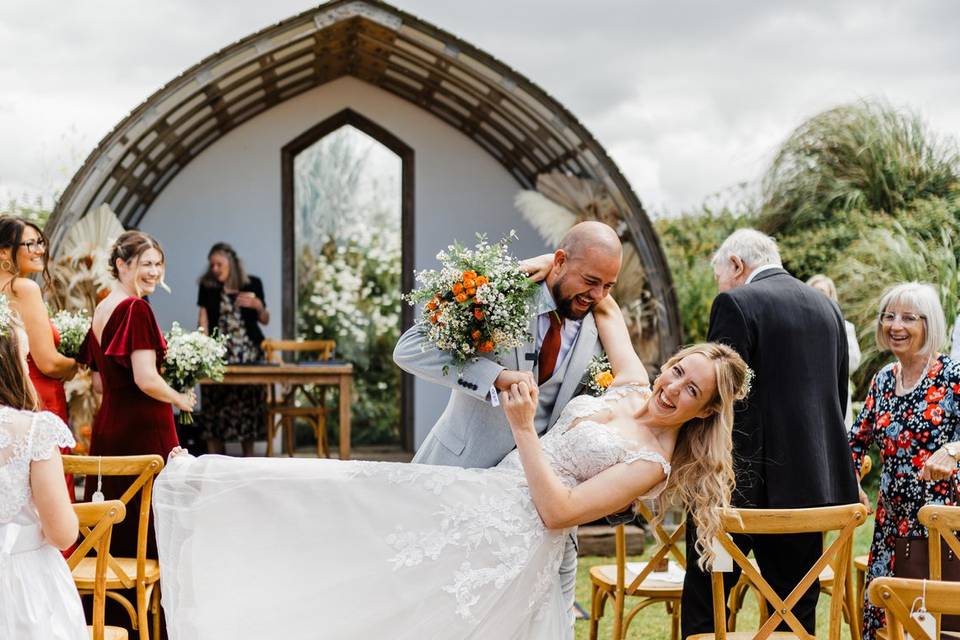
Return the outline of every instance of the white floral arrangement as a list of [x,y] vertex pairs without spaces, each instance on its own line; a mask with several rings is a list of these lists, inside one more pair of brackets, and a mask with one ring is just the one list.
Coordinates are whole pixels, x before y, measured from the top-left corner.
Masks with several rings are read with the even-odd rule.
[[57,349],[65,357],[76,358],[90,328],[91,320],[86,311],[71,312],[66,310],[62,310],[53,315],[51,320],[60,336],[60,342]]
[[[170,386],[182,393],[194,387],[200,380],[207,379],[222,382],[226,365],[226,349],[224,337],[218,336],[211,336],[199,331],[185,332],[175,321],[166,337],[167,348],[164,360],[163,376]],[[190,412],[180,412],[178,418],[179,424],[190,424],[194,421]]]
[[[485,353],[498,357],[507,350],[521,345],[530,339],[528,330],[533,298],[539,285],[528,278],[515,258],[508,253],[508,246],[517,236],[512,230],[509,236],[492,245],[488,243],[485,236],[478,234],[478,242],[472,250],[455,243],[437,255],[441,270],[422,270],[416,277],[421,286],[403,297],[412,305],[424,304],[418,323],[426,337],[425,347],[432,346],[451,355],[459,370],[468,362]],[[448,367],[444,367],[443,374],[448,374]]]
[[9,329],[13,320],[13,314],[8,302],[6,295],[0,293],[0,337],[7,337],[9,334]]
[[583,384],[587,393],[593,396],[601,396],[614,381],[614,374],[606,353],[602,353],[593,357],[589,364],[585,373]]

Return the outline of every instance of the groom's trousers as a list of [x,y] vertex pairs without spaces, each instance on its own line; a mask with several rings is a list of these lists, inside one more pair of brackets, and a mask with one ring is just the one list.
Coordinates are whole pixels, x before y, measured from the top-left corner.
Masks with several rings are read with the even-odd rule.
[[560,582],[564,601],[569,613],[569,624],[566,628],[568,635],[562,640],[574,640],[573,608],[575,600],[575,592],[578,554],[577,533],[577,528],[573,527],[568,533],[565,543],[564,553],[559,572]]
[[[823,536],[820,532],[796,534],[745,535],[739,534],[732,536],[734,542],[746,555],[752,550],[763,577],[780,597],[785,599],[822,554]],[[697,564],[699,557],[695,550],[696,530],[692,518],[688,517],[686,532],[687,568],[683,588],[681,604],[681,629],[683,638],[697,634],[714,633],[711,574],[700,570]],[[819,595],[819,580],[815,582],[792,609],[799,621],[810,634],[814,634],[816,607]],[[740,567],[734,563],[734,571],[724,574],[725,602],[729,601],[728,594],[740,576]],[[791,631],[784,622],[780,624],[778,631]],[[724,618],[729,618],[729,607]]]

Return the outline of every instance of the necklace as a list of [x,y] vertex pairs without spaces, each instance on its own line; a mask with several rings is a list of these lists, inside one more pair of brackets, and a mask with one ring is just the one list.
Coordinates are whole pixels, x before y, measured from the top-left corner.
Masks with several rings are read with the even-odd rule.
[[934,352],[928,360],[922,371],[913,384],[908,389],[903,380],[903,363],[901,362],[896,375],[896,381],[899,386],[902,393],[899,395],[906,395],[913,392],[918,387],[920,383],[926,375],[936,355]]

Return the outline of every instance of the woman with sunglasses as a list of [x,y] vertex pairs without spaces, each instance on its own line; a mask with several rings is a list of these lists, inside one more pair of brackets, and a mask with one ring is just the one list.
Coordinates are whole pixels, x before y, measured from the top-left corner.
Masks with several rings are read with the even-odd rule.
[[[46,238],[38,226],[22,218],[5,215],[0,217],[0,292],[7,296],[12,310],[17,313],[25,328],[29,345],[28,365],[30,378],[37,392],[41,409],[56,414],[64,423],[68,421],[64,381],[72,379],[77,370],[77,360],[61,355],[57,349],[60,337],[49,316],[43,297],[43,290],[30,276],[41,273],[46,285],[50,281],[47,267]],[[61,453],[70,453],[68,448]]]
[[[886,291],[880,302],[875,332],[878,349],[892,353],[896,361],[881,369],[873,378],[865,403],[850,432],[850,445],[858,472],[869,446],[874,443],[880,448],[882,463],[876,521],[866,576],[866,586],[874,577],[894,575],[897,538],[927,538],[926,528],[918,522],[918,510],[927,503],[956,504],[953,481],[960,459],[960,364],[940,352],[946,342],[946,322],[937,291],[928,284],[912,282],[897,285]],[[883,610],[864,600],[864,640],[872,640],[884,623]],[[861,488],[861,501],[869,507],[867,497]]]

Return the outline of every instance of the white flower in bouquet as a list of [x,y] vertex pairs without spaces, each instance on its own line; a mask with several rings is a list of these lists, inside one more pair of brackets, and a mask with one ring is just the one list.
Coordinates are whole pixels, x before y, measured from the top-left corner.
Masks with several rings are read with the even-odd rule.
[[[165,354],[163,372],[164,379],[177,391],[184,392],[194,387],[200,380],[207,379],[222,381],[226,365],[226,348],[224,339],[220,336],[210,336],[200,331],[184,332],[178,323],[174,322],[167,336],[167,349]],[[193,421],[190,413],[182,412],[177,416],[181,424],[189,424]]]
[[522,345],[529,339],[528,330],[533,298],[538,286],[520,269],[519,262],[508,253],[508,245],[517,236],[511,231],[511,235],[494,244],[488,244],[485,237],[478,234],[478,244],[471,250],[456,243],[436,255],[442,266],[441,270],[425,270],[416,275],[421,286],[404,297],[410,304],[425,304],[417,323],[426,335],[426,343],[450,354],[459,369],[472,359],[488,353],[498,357],[507,350]]
[[60,342],[57,349],[62,355],[72,358],[76,358],[91,325],[91,320],[86,311],[71,312],[63,310],[56,313],[51,320],[60,336]]
[[8,303],[6,295],[0,293],[0,337],[5,337],[9,334],[9,329],[12,323],[13,315]]

